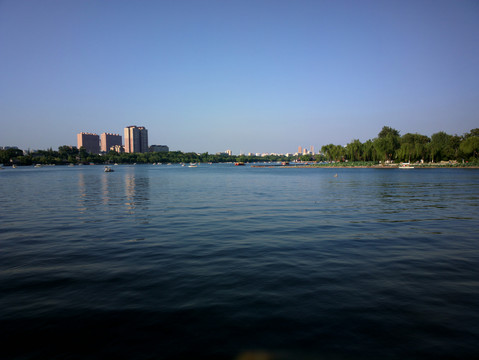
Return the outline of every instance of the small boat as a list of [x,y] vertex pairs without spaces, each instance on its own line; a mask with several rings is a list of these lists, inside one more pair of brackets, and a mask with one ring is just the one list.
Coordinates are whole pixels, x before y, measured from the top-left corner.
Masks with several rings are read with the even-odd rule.
[[114,171],[111,167],[107,166],[105,166],[104,172],[114,172]]
[[189,163],[191,164],[187,167],[197,167],[197,164],[195,163]]
[[41,164],[37,164],[33,167],[39,168],[43,166]]
[[414,166],[412,166],[408,163],[404,163],[400,165],[399,168],[400,169],[414,169]]
[[238,166],[244,166],[245,165],[244,162],[235,162],[235,164],[233,165]]

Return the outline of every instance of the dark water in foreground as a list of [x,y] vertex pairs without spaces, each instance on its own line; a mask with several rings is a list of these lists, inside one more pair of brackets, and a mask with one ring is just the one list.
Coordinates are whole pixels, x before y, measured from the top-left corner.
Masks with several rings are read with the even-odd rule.
[[197,168],[173,166],[114,166],[115,173],[104,173],[102,166],[24,168],[0,170],[0,358],[137,359],[433,359],[479,359],[479,170],[257,169],[227,165],[201,165]]

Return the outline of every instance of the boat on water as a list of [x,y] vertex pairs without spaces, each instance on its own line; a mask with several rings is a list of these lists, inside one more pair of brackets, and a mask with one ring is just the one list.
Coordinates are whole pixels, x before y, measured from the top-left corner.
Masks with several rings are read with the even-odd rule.
[[414,166],[411,166],[410,163],[402,163],[401,165],[400,163],[399,169],[414,169]]
[[104,172],[114,172],[114,171],[111,167],[107,166],[105,166]]
[[195,163],[189,163],[191,164],[187,167],[197,167],[197,164]]
[[39,168],[43,166],[41,164],[37,164],[33,167]]
[[243,166],[246,164],[243,162],[235,162],[235,164],[233,165],[238,166]]

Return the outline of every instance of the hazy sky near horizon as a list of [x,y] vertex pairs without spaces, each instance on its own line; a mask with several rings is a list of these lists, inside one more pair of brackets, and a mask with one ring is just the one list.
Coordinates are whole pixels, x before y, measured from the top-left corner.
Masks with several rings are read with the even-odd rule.
[[439,131],[460,135],[479,126],[479,2],[474,0],[346,1],[221,0],[215,1],[188,0],[130,1],[70,0],[0,0],[0,145],[36,149],[56,148],[61,145],[76,145],[77,132],[110,132],[123,134],[123,128],[130,125],[144,126],[149,130],[149,144],[166,144],[173,150],[213,153],[230,149],[234,152],[295,152],[299,145],[320,147],[329,143],[344,145],[354,139],[364,141],[375,137],[384,125],[393,127],[402,133],[415,132],[430,136]]

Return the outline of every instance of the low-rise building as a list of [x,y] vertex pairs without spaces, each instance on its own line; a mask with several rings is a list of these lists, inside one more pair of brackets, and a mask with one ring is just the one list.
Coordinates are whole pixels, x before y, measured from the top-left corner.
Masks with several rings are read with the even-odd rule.
[[169,147],[166,145],[151,145],[149,148],[149,152],[169,152]]
[[123,145],[115,145],[111,146],[109,150],[112,151],[114,151],[118,153],[123,153],[125,152],[124,147]]

